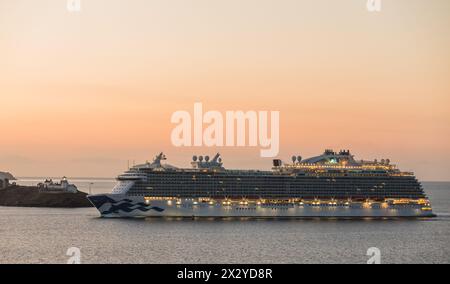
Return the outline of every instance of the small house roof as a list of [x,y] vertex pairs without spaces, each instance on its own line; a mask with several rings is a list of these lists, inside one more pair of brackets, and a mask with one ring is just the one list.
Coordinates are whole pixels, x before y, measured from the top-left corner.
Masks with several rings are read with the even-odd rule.
[[0,170],[0,179],[16,180],[13,175],[8,172],[1,172]]

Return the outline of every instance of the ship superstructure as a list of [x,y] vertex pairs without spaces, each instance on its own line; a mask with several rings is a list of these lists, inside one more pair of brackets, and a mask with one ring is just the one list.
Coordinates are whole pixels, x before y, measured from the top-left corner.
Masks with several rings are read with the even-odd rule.
[[110,195],[92,195],[88,197],[104,217],[131,217],[164,216],[190,217],[194,216],[217,217],[347,217],[421,217],[434,216],[428,199],[420,183],[412,173],[401,171],[387,159],[370,161],[356,160],[349,150],[338,151],[327,150],[321,155],[303,160],[301,156],[292,156],[292,163],[284,163],[280,160],[274,160],[272,171],[250,170],[230,170],[224,168],[222,159],[219,154],[212,157],[194,156],[191,163],[192,168],[178,168],[162,162],[167,158],[161,153],[150,163],[134,166],[117,178],[118,182]]

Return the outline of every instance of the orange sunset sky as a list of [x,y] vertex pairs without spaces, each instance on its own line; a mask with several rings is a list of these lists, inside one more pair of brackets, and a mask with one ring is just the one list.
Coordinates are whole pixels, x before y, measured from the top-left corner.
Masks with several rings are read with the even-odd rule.
[[18,176],[112,177],[126,169],[127,160],[139,162],[152,159],[157,152],[164,151],[172,165],[188,166],[192,155],[222,153],[226,168],[271,168],[271,159],[259,158],[259,148],[175,148],[170,142],[170,134],[175,125],[169,123],[172,113],[179,110],[193,111],[194,102],[202,102],[205,110],[280,110],[280,157],[288,162],[292,153],[305,157],[321,153],[325,148],[350,149],[358,158],[373,159],[389,158],[402,169],[414,171],[422,180],[450,180],[450,0],[382,0],[382,11],[377,13],[368,12],[365,0],[82,0],[82,12],[71,13],[66,10],[66,0],[0,0],[0,171],[9,171]]

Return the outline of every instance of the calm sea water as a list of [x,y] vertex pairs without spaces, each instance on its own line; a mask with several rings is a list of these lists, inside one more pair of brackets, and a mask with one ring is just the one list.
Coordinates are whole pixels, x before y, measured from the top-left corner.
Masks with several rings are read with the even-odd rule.
[[[439,218],[427,220],[361,220],[357,221],[317,220],[183,220],[174,219],[116,220],[101,219],[95,209],[58,209],[12,208],[0,207],[0,263],[66,263],[69,258],[66,254],[69,247],[81,248],[81,263],[366,263],[369,257],[365,255],[369,247],[376,247],[381,250],[381,263],[450,263],[450,183],[423,183]],[[114,180],[98,179],[77,179],[72,181],[77,184],[80,190],[88,192],[90,186],[93,193],[109,192],[114,184]],[[23,179],[19,184],[30,185],[42,181],[42,179]]]

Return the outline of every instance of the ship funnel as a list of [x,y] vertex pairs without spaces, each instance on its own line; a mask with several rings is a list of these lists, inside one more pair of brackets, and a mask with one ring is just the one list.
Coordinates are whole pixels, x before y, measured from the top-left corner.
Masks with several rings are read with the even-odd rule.
[[219,161],[220,159],[220,154],[218,153],[212,158],[212,162],[218,162],[216,161],[221,162]]
[[274,159],[273,161],[273,165],[274,167],[278,167],[282,166],[282,161],[279,159]]

